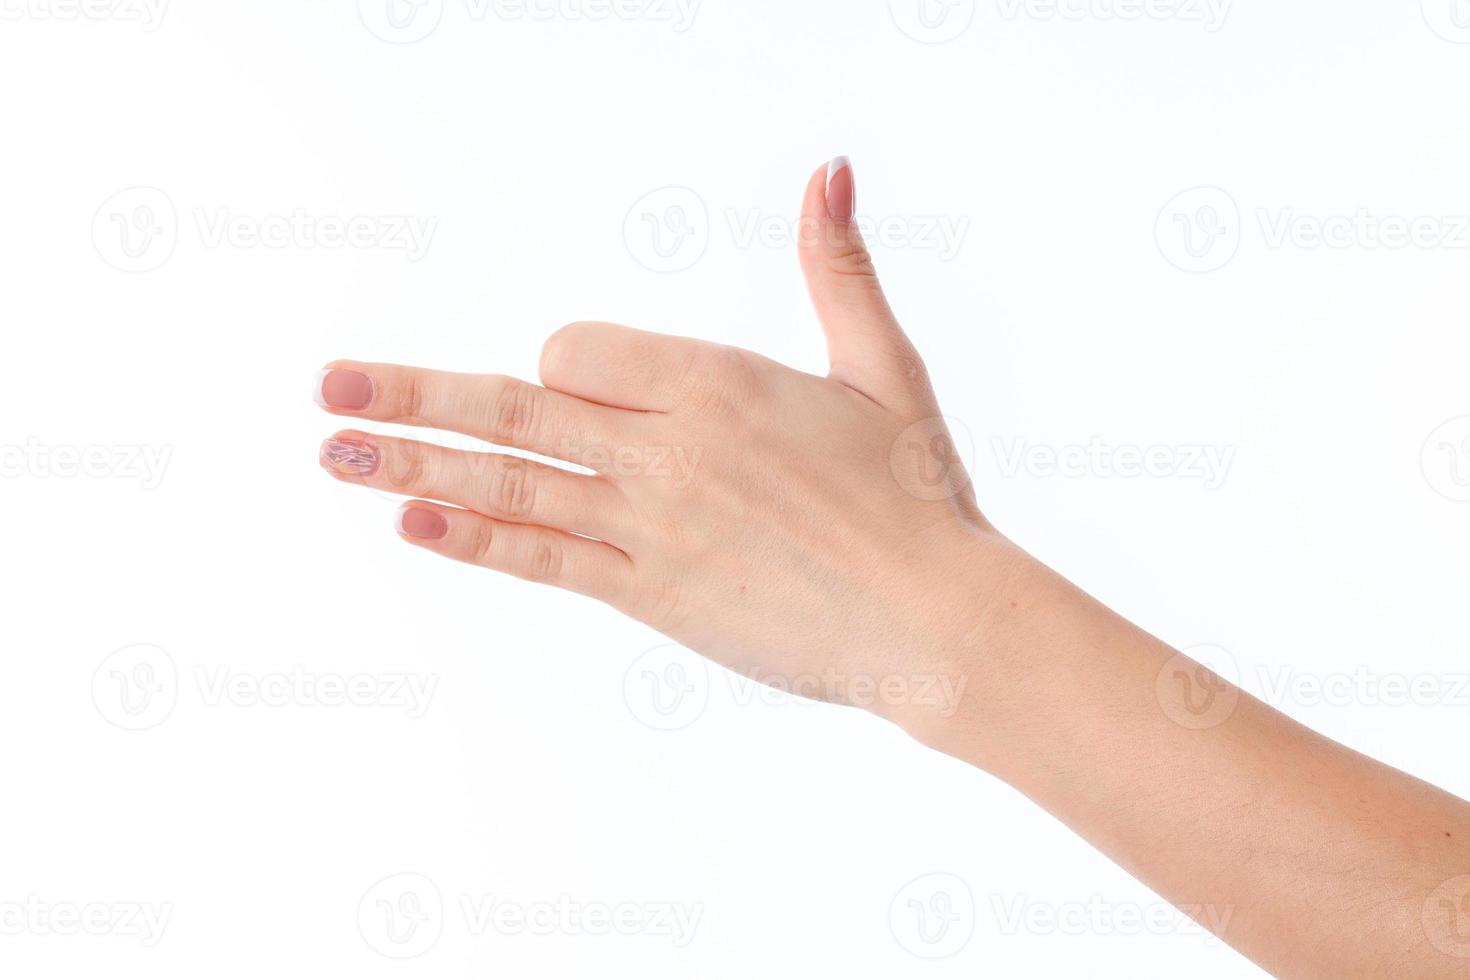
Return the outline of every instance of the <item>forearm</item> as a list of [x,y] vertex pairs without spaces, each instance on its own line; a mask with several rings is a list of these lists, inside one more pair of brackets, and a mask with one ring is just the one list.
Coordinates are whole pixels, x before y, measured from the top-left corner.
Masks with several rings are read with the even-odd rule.
[[1454,934],[1455,918],[1432,897],[1445,882],[1470,872],[1470,804],[1325,739],[1231,686],[1221,687],[1207,710],[1189,660],[1121,618],[1040,564],[998,541],[985,546],[973,563],[1003,585],[987,587],[983,621],[954,666],[970,680],[963,709],[950,718],[910,718],[915,737],[998,776],[1051,812],[1131,873],[1182,908],[1206,910],[1201,923],[1269,970],[1283,977],[1470,977],[1470,960],[1451,955],[1470,946]]

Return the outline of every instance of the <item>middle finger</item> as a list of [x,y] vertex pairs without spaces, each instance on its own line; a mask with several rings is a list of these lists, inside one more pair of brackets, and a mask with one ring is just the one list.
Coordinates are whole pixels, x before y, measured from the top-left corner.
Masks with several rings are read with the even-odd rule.
[[607,470],[606,460],[621,447],[640,444],[649,413],[612,408],[502,375],[471,375],[392,365],[341,361],[329,366],[318,383],[317,401],[331,413],[378,421],[456,431],[499,445],[517,448],[595,469]]
[[457,450],[418,441],[345,430],[322,443],[320,455],[321,466],[340,479],[389,493],[446,502],[502,521],[543,526],[597,538],[615,545],[625,541],[631,520],[628,500],[615,485],[603,477],[582,475],[513,456]]

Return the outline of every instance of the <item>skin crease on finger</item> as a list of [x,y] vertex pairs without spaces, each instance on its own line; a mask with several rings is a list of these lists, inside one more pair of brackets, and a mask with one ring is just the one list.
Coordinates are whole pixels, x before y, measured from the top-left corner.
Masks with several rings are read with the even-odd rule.
[[812,175],[803,206],[798,254],[827,343],[831,373],[822,378],[734,348],[600,323],[574,323],[551,335],[542,354],[540,383],[341,360],[328,365],[315,386],[318,404],[338,417],[449,430],[586,468],[587,474],[344,430],[322,445],[321,464],[336,480],[413,497],[395,519],[402,540],[440,555],[596,597],[734,671],[801,695],[871,709],[933,747],[1006,780],[1166,898],[1187,906],[1208,881],[1213,903],[1234,910],[1222,938],[1269,970],[1286,977],[1469,977],[1425,917],[1438,887],[1470,873],[1470,807],[1452,796],[1319,737],[1220,680],[1216,691],[1235,708],[1204,730],[1193,726],[1169,680],[1202,668],[1110,611],[1001,536],[983,516],[918,355],[888,306],[858,229],[854,169],[841,157]]

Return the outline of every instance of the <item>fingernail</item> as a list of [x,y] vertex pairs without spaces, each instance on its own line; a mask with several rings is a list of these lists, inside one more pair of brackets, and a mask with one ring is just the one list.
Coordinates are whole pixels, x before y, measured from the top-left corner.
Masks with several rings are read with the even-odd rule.
[[856,203],[855,178],[851,162],[847,156],[838,156],[829,163],[827,179],[827,203],[829,216],[835,223],[850,223],[855,215]]
[[346,370],[328,370],[320,373],[317,379],[314,394],[316,402],[324,407],[352,410],[363,410],[371,403],[374,393],[373,383],[369,377],[359,372]]
[[397,529],[402,535],[421,540],[441,540],[448,534],[448,524],[446,518],[437,512],[426,507],[417,507],[410,505],[403,505],[399,510],[397,516]]
[[323,467],[341,475],[356,476],[368,476],[376,472],[379,465],[379,457],[375,448],[366,442],[344,439],[332,438],[323,442],[320,453],[320,462]]

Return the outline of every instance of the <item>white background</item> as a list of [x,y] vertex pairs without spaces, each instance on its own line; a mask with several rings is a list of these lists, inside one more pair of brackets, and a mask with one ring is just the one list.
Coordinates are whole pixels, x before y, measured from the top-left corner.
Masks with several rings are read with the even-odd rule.
[[[1247,688],[1325,733],[1456,792],[1469,795],[1465,553],[1470,546],[1470,335],[1467,324],[1470,13],[1462,0],[1151,4],[1138,18],[1112,3],[937,2],[921,22],[916,0],[704,0],[686,21],[668,3],[631,18],[598,6],[430,2],[392,29],[385,0],[328,3],[0,0],[4,357],[0,358],[6,778],[0,817],[0,971],[8,976],[711,977],[1248,977],[1260,974],[1004,786],[858,712],[761,696],[597,604],[442,561],[395,539],[392,500],[329,480],[313,458],[336,424],[309,401],[310,377],[332,357],[533,375],[540,342],[565,321],[600,318],[738,344],[820,372],[823,348],[784,229],[812,170],[836,152],[854,157],[862,216],[888,229],[874,249],[895,306],[930,363],[943,405],[972,435],[980,499],[1000,528],[1127,615],[1177,645],[1216,644]],[[479,923],[464,902],[531,911],[547,901],[643,924],[630,936]],[[1153,475],[1124,476],[1097,462],[1053,470],[1045,455],[1093,444],[1107,453],[1163,447]],[[304,228],[361,217],[368,242],[334,248],[298,229],[264,244],[249,235],[299,213]],[[306,688],[253,696],[290,676],[369,684],[368,704],[328,705]],[[433,227],[423,255],[395,246],[394,217]],[[1207,480],[1185,462],[1204,447],[1229,455],[1223,480]],[[683,676],[686,701],[664,718],[650,683]],[[1387,248],[1382,224],[1421,218],[1420,242]],[[162,937],[128,926],[130,902],[167,916]],[[699,917],[691,941],[655,920],[673,906]],[[390,686],[410,674],[433,691],[415,711]],[[389,935],[382,901],[409,913],[417,897],[422,921]],[[67,908],[98,916],[97,935],[65,935]],[[945,248],[930,228],[964,229]]]

